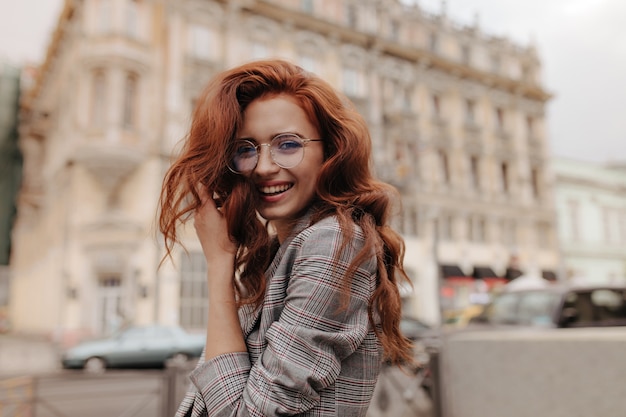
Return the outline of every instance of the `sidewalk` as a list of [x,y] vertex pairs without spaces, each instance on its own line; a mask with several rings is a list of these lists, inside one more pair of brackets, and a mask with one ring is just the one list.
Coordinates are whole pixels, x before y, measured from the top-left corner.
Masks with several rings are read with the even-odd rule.
[[42,337],[12,334],[0,334],[0,378],[29,375],[42,374],[59,371],[61,368],[60,361],[61,349],[53,342],[46,338]]

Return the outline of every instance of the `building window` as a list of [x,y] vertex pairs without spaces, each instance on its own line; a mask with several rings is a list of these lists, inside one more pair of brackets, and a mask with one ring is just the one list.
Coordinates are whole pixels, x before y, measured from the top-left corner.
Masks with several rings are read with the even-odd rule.
[[481,216],[470,216],[467,221],[468,235],[468,240],[472,242],[483,243],[486,241],[486,223],[485,219]]
[[397,41],[399,40],[400,36],[400,23],[399,21],[395,19],[391,19],[389,23],[390,27],[390,36],[392,40]]
[[205,259],[202,252],[190,252],[182,256],[181,263],[180,296],[180,317],[179,321],[181,326],[187,328],[205,328],[208,310],[207,300],[208,292],[206,279],[207,267]]
[[112,29],[112,0],[97,0],[95,7],[97,23],[96,24],[97,31],[100,33],[110,33]]
[[452,215],[445,215],[441,217],[438,223],[439,227],[439,236],[442,241],[452,241],[454,238],[454,228],[453,230],[454,223],[454,219]]
[[517,225],[514,220],[504,219],[501,224],[502,240],[505,244],[512,248],[516,246],[517,242]]
[[190,28],[190,45],[191,53],[193,57],[205,60],[209,60],[217,56],[217,36],[215,32],[207,27],[200,25],[192,25]]
[[535,135],[535,122],[533,117],[531,116],[526,116],[526,134],[528,139],[533,139]]
[[404,112],[408,113],[412,112],[412,98],[413,92],[411,86],[402,86],[398,85],[398,94],[399,106]]
[[532,194],[535,199],[539,199],[541,195],[540,190],[540,176],[538,168],[532,168],[531,171],[531,184]]
[[504,194],[509,192],[509,168],[508,163],[504,162],[500,164],[501,190]]
[[550,230],[551,230],[550,224],[546,222],[538,222],[536,228],[537,228],[536,235],[537,243],[536,241],[538,247],[544,249],[550,248],[552,246]]
[[475,125],[476,123],[476,118],[475,111],[476,105],[474,100],[470,99],[466,99],[465,102],[465,120],[467,124],[471,125]]
[[301,54],[298,60],[299,67],[300,66],[305,70],[313,73],[317,73],[318,71],[318,63],[316,58],[310,55],[306,54]]
[[486,220],[482,217],[478,217],[475,222],[476,231],[475,236],[477,242],[484,243],[486,242]]
[[501,70],[501,59],[499,55],[495,55],[495,54],[491,56],[491,68],[492,72],[497,73],[499,73]]
[[313,13],[314,11],[314,4],[313,0],[301,0],[300,3],[301,10],[306,13]]
[[123,111],[123,116],[122,123],[124,128],[136,128],[137,120],[138,82],[138,76],[133,73],[127,73],[125,81]]
[[396,79],[389,79],[384,82],[383,90],[384,88],[384,100],[386,105],[393,111],[400,111],[408,113],[412,112],[413,105],[412,102],[413,91],[412,86],[402,83]]
[[106,76],[103,70],[99,69],[92,72],[92,84],[90,102],[91,102],[90,117],[91,125],[96,128],[100,129],[105,127],[106,121],[107,82]]
[[431,32],[429,36],[429,50],[432,52],[437,52],[439,47],[439,38],[437,33],[435,32]]
[[358,23],[358,13],[357,6],[353,4],[350,4],[346,6],[346,18],[347,26],[351,28],[356,28]]
[[466,44],[461,46],[461,60],[463,64],[468,66],[471,65],[471,47]]
[[581,235],[580,237],[579,218],[580,215],[579,210],[579,203],[574,200],[569,200],[567,203],[567,209],[569,220],[569,224],[572,241],[580,241]]
[[499,132],[500,131],[504,130],[505,124],[505,114],[504,109],[500,107],[496,107],[495,110],[495,120],[496,128]]
[[410,203],[405,203],[405,210],[403,210],[402,221],[402,229],[405,234],[411,236],[418,236],[418,217],[417,210],[414,204]]
[[440,118],[442,114],[441,103],[441,99],[439,95],[435,94],[434,93],[431,97],[431,112],[434,118]]
[[269,51],[267,45],[263,43],[257,42],[253,42],[251,45],[251,55],[254,60],[266,58],[269,54]]
[[439,151],[440,168],[441,176],[443,183],[448,184],[450,183],[450,173],[449,160],[448,156],[446,152],[442,150]]
[[619,225],[618,212],[610,207],[602,207],[601,211],[602,221],[604,232],[604,242],[609,244],[618,242],[618,236],[617,234]]
[[118,273],[103,275],[98,278],[97,309],[98,320],[97,331],[104,335],[112,334],[119,330],[124,323],[125,319],[122,306],[123,292],[122,281]]
[[471,185],[475,190],[479,190],[481,182],[480,181],[480,176],[479,157],[474,155],[470,157],[470,175]]
[[342,85],[343,91],[347,96],[354,97],[363,97],[366,95],[365,86],[365,82],[363,73],[359,70],[349,67],[344,67],[342,73]]
[[529,83],[533,83],[534,82],[533,71],[530,65],[522,65],[521,68],[521,75],[522,81]]
[[125,23],[126,33],[129,37],[136,38],[139,36],[139,0],[128,0],[126,4],[126,19]]

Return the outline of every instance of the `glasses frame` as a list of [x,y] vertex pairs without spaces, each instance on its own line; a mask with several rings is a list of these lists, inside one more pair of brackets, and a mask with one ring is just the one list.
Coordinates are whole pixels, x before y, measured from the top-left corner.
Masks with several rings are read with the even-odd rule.
[[[254,166],[252,169],[245,171],[238,171],[232,166],[234,157],[230,158],[227,165],[228,169],[235,174],[244,175],[251,173],[256,169],[261,154],[260,152],[260,148],[267,145],[272,162],[283,169],[289,169],[298,166],[304,159],[306,145],[310,142],[322,142],[322,139],[304,138],[295,133],[280,133],[272,138],[268,143],[256,143],[248,139],[238,139],[233,143],[236,144],[246,142],[256,149],[256,158]],[[273,142],[278,138],[285,136],[292,136],[302,142],[302,157],[296,164],[289,166],[284,166],[276,161],[271,147]]]

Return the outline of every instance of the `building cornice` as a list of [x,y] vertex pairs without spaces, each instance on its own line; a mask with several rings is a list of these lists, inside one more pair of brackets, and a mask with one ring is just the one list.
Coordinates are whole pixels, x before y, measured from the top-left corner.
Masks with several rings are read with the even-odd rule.
[[[437,70],[454,76],[459,79],[477,82],[497,90],[505,91],[512,95],[542,102],[546,102],[552,98],[552,94],[546,91],[539,86],[491,73],[448,59],[424,49],[384,39],[375,33],[370,34],[337,24],[310,14],[281,6],[269,1],[258,0],[241,2],[240,8],[251,13],[264,16],[279,21],[286,21],[298,28],[324,33],[339,41],[358,45],[364,48],[413,62],[427,69]],[[219,0],[225,4],[229,2],[226,0]]]
[[557,188],[567,185],[568,186],[576,186],[594,189],[595,190],[603,190],[622,194],[626,194],[626,181],[621,183],[597,180],[589,178],[582,177],[575,174],[559,173],[555,173],[555,183],[557,184]]

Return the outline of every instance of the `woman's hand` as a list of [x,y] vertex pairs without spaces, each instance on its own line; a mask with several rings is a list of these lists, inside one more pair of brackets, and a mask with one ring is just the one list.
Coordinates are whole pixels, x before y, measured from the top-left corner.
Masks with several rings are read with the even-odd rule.
[[226,219],[205,188],[201,188],[199,192],[202,204],[194,214],[194,226],[202,247],[207,263],[208,300],[207,339],[205,350],[205,359],[208,360],[222,354],[247,351],[237,313],[237,305],[233,282],[234,278],[234,262],[237,246],[232,240],[228,232]]
[[200,186],[198,191],[201,199],[201,206],[194,212],[194,227],[201,244],[206,259],[209,264],[215,262],[232,261],[236,253],[237,246],[232,240],[228,232],[226,219],[220,208],[216,206],[215,201],[211,197],[205,187]]

